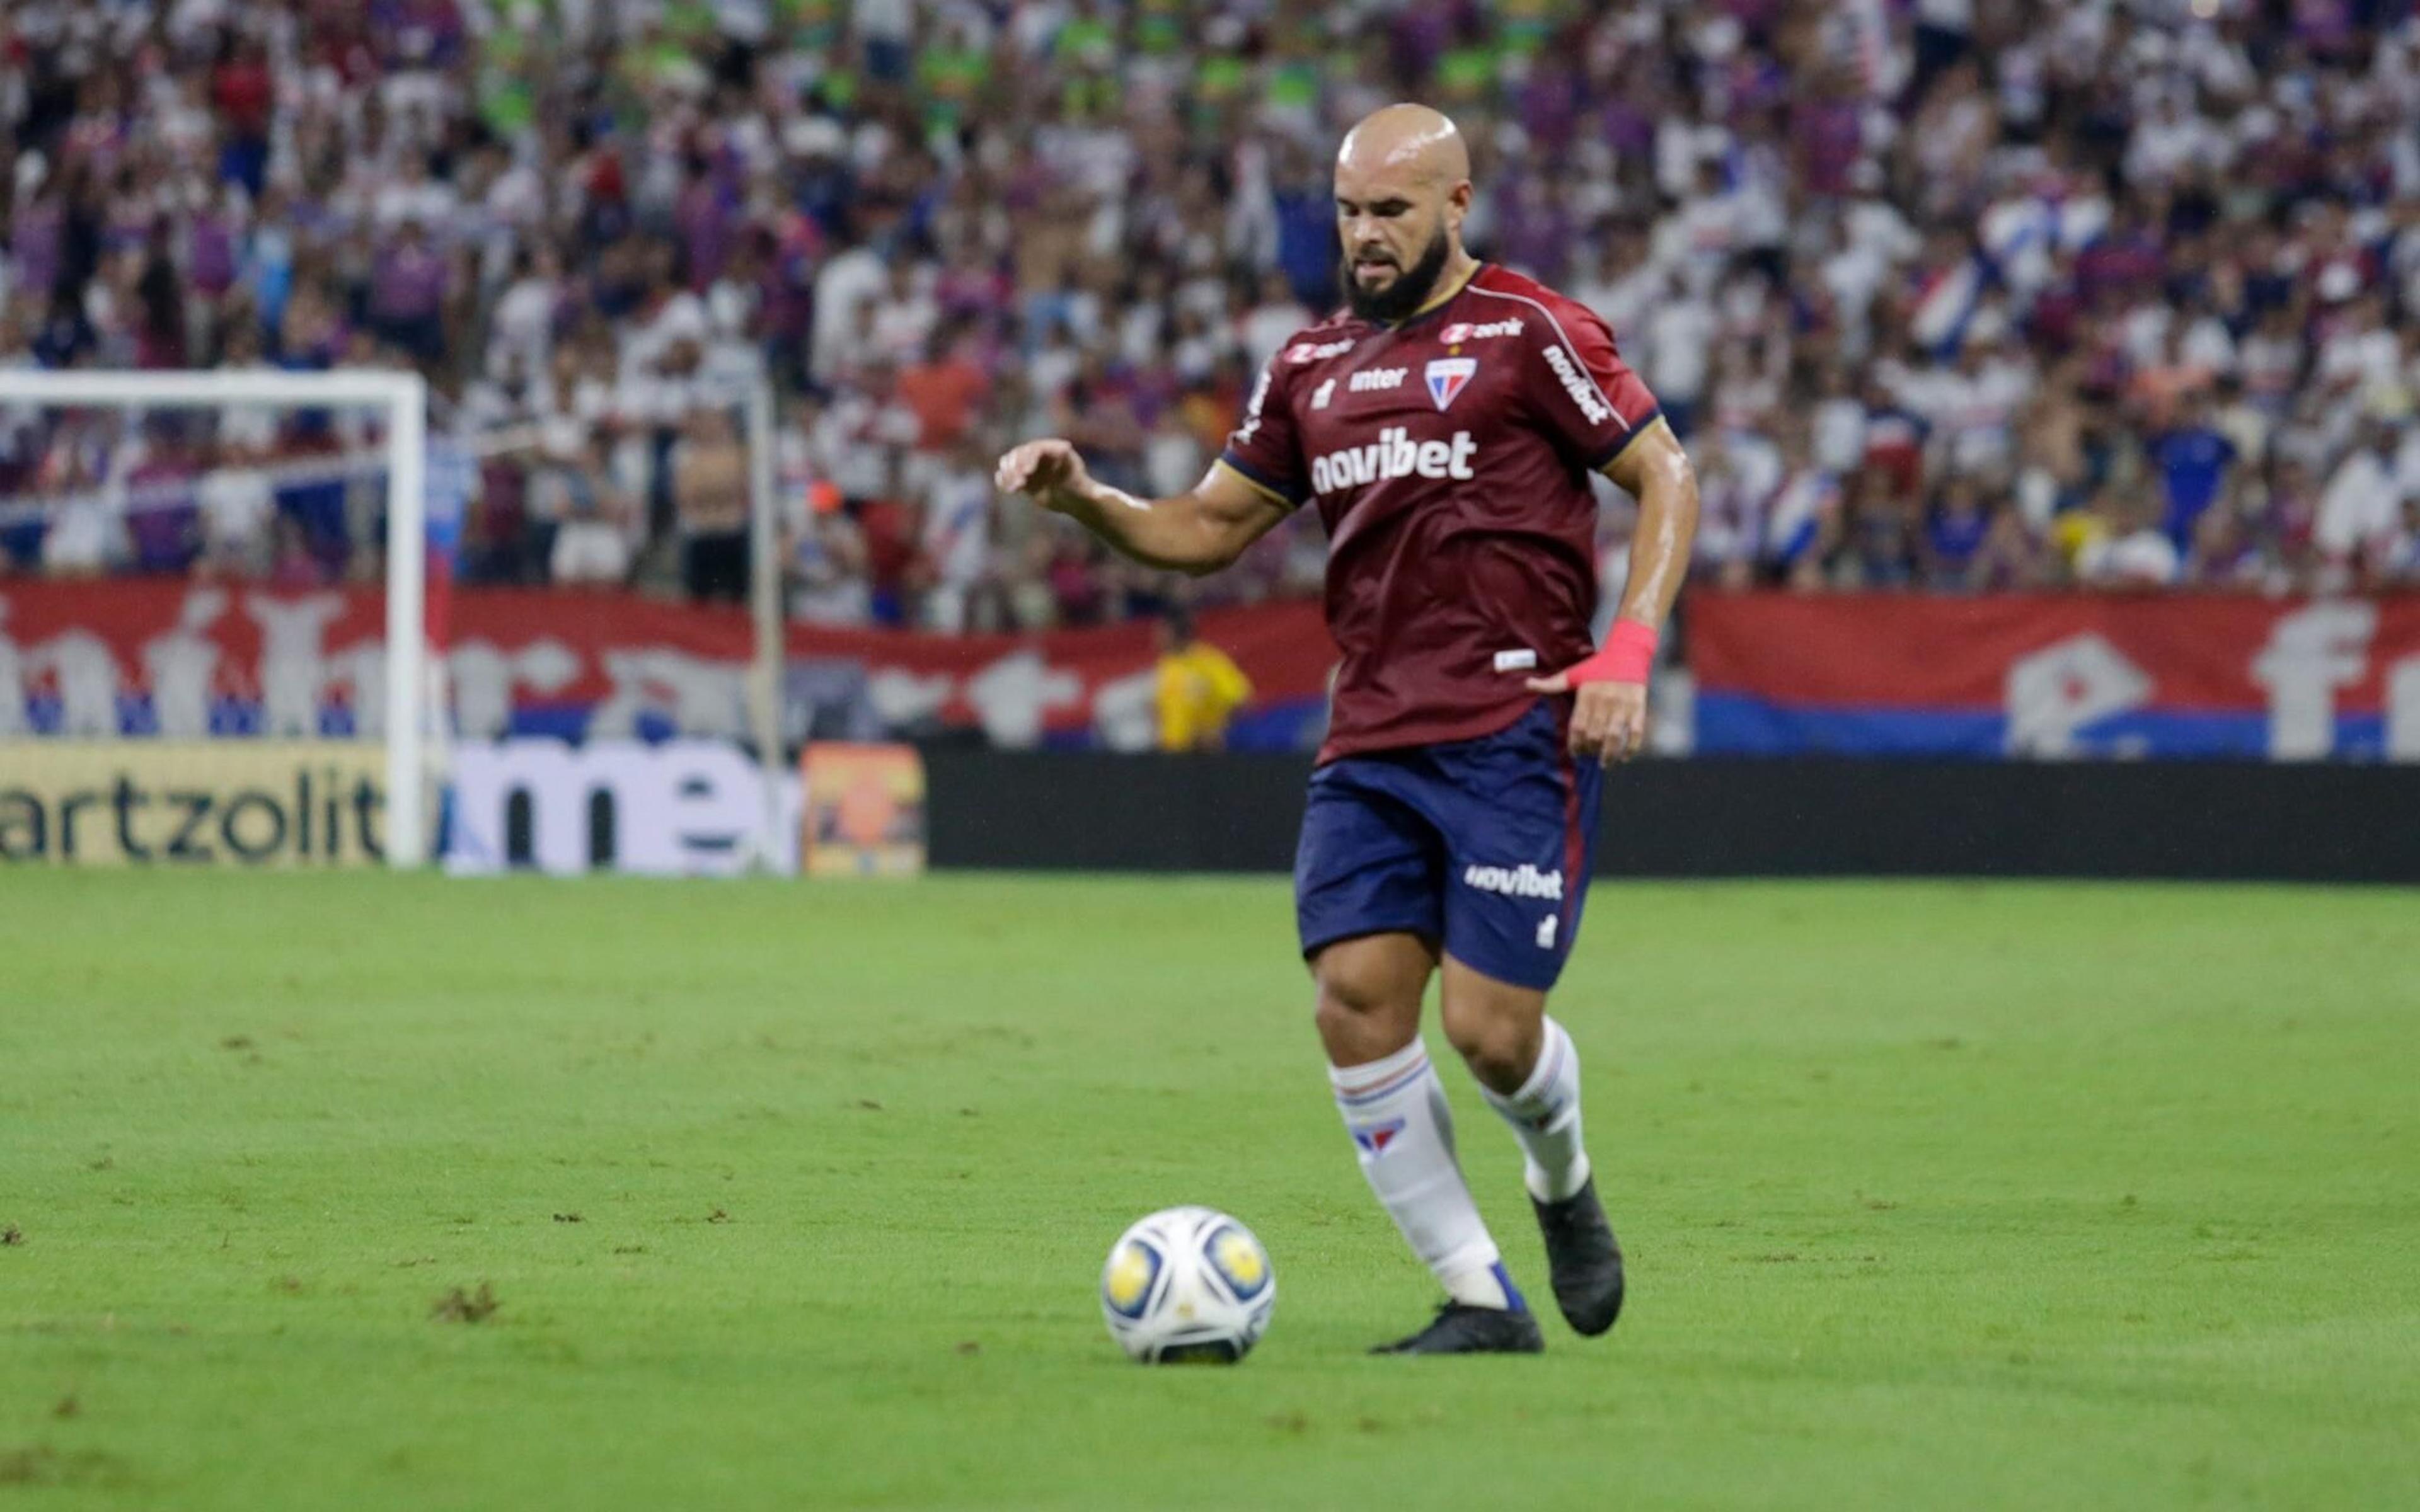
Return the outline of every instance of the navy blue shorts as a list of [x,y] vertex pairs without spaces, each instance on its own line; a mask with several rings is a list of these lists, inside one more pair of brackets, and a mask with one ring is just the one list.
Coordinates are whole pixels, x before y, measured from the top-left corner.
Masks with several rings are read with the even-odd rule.
[[1594,762],[1574,762],[1564,745],[1566,700],[1542,700],[1508,729],[1466,741],[1342,757],[1317,768],[1311,778],[1295,865],[1297,923],[1305,956],[1335,941],[1382,932],[1411,932],[1441,944],[1447,953],[1490,978],[1543,991],[1555,983],[1576,933],[1597,825],[1603,772]]

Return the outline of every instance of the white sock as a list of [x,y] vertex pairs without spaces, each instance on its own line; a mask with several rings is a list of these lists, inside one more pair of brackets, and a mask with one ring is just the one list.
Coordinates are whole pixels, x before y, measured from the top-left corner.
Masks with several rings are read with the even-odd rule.
[[1473,1305],[1519,1308],[1525,1305],[1500,1264],[1500,1255],[1479,1212],[1456,1161],[1450,1108],[1421,1041],[1416,1039],[1407,1047],[1376,1062],[1329,1070],[1337,1103],[1357,1147],[1364,1177],[1410,1245],[1454,1300]]
[[1508,1096],[1481,1087],[1486,1098],[1512,1129],[1525,1154],[1525,1181],[1534,1199],[1549,1202],[1569,1198],[1588,1181],[1591,1167],[1582,1145],[1579,1062],[1571,1037],[1556,1020],[1546,1017],[1537,1063],[1521,1088]]

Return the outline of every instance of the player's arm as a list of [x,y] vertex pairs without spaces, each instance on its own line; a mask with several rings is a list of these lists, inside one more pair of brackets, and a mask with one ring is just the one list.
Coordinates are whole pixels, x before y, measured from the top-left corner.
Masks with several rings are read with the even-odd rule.
[[1636,498],[1639,506],[1627,584],[1617,619],[1635,622],[1659,632],[1673,606],[1690,563],[1699,513],[1698,486],[1692,465],[1669,425],[1659,416],[1604,470],[1606,476]]
[[1568,739],[1575,754],[1592,754],[1605,764],[1628,759],[1643,746],[1647,722],[1647,684],[1661,629],[1676,599],[1690,559],[1699,509],[1693,466],[1669,427],[1659,415],[1630,440],[1602,471],[1638,501],[1638,515],[1626,589],[1606,642],[1593,656],[1550,677],[1529,680],[1531,689],[1554,695],[1577,689]]
[[1161,499],[1140,499],[1092,478],[1071,442],[1050,439],[1027,442],[1009,451],[998,462],[995,482],[1003,492],[1026,491],[1043,508],[1073,518],[1120,552],[1149,566],[1200,576],[1226,567],[1290,512],[1289,502],[1224,464],[1215,465],[1190,492]]

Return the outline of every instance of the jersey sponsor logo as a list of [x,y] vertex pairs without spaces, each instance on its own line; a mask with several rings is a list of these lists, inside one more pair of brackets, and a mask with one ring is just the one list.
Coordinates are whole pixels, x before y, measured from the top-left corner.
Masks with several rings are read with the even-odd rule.
[[1544,347],[1546,360],[1561,386],[1578,408],[1589,424],[1603,425],[1614,418],[1614,411],[1599,393],[1593,382],[1581,374],[1560,344]]
[[1542,899],[1559,902],[1562,900],[1564,883],[1561,870],[1542,872],[1534,866],[1526,863],[1516,868],[1494,867],[1474,864],[1466,867],[1462,879],[1465,885],[1475,889],[1509,897]]
[[1450,347],[1470,341],[1520,335],[1524,329],[1523,321],[1518,317],[1512,317],[1497,322],[1475,324],[1459,322],[1446,326],[1440,332],[1440,342]]
[[1311,407],[1312,410],[1324,410],[1329,406],[1337,380],[1331,378],[1323,381],[1315,391]]
[[1285,358],[1292,363],[1298,365],[1341,355],[1353,347],[1355,341],[1351,337],[1323,344],[1297,343],[1286,349]]
[[1408,369],[1399,367],[1368,369],[1352,375],[1348,392],[1358,393],[1389,391],[1400,386],[1407,375]]
[[1437,410],[1444,411],[1474,376],[1477,364],[1473,358],[1443,358],[1430,361],[1425,368],[1425,382]]
[[1244,422],[1235,434],[1239,444],[1250,441],[1262,422],[1264,404],[1271,382],[1272,369],[1264,366],[1249,399]]
[[1414,441],[1404,427],[1385,428],[1374,442],[1333,452],[1313,459],[1310,471],[1314,492],[1322,494],[1406,477],[1467,480],[1475,476],[1472,464],[1477,445],[1468,431],[1456,432],[1450,440]]

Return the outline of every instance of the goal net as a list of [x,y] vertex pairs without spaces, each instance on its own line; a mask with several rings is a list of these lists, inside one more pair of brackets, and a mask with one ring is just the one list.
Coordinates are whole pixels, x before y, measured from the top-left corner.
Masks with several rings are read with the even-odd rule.
[[64,372],[0,370],[0,857],[16,860],[419,865],[430,856],[442,740],[443,581],[463,493],[448,477],[468,463],[458,443],[428,436],[423,378],[399,371]]

